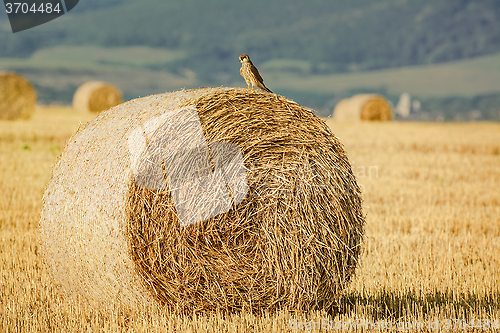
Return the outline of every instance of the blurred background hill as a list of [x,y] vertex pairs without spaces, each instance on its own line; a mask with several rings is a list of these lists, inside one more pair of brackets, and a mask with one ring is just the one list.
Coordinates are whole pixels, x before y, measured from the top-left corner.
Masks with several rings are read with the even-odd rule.
[[207,86],[247,86],[239,74],[238,55],[248,53],[273,91],[287,96],[302,104],[316,109],[322,115],[330,114],[336,102],[355,93],[366,92],[382,93],[396,105],[401,94],[406,92],[421,104],[415,119],[438,120],[500,120],[500,1],[484,0],[381,0],[377,1],[361,0],[270,0],[239,1],[229,0],[142,0],[82,0],[69,14],[39,27],[13,34],[4,11],[0,15],[0,70],[15,70],[32,81],[43,103],[69,103],[76,88],[87,80],[109,81],[123,90],[125,99],[184,88]]

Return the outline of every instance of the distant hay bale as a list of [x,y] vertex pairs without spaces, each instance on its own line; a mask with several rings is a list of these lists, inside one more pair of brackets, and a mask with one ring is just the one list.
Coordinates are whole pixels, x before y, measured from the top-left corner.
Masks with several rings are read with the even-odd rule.
[[36,92],[28,80],[18,74],[10,72],[2,72],[0,75],[0,120],[30,119],[35,110],[37,97]]
[[108,109],[122,103],[123,101],[122,93],[117,88],[110,84],[98,81],[90,81],[81,85],[76,91],[73,98],[73,107],[76,111],[80,112],[89,113],[87,112],[97,113]]
[[67,290],[82,294],[97,302],[109,302],[118,299],[129,307],[152,302],[180,312],[249,310],[254,311],[333,309],[338,306],[341,292],[348,285],[356,266],[364,230],[364,220],[359,189],[342,145],[322,120],[301,106],[280,96],[246,89],[205,88],[149,96],[127,102],[104,112],[72,138],[60,156],[45,194],[40,224],[46,264]]
[[393,116],[392,108],[390,102],[381,95],[371,94],[359,94],[353,96],[353,97],[341,100],[335,107],[333,114],[333,118],[337,120],[357,121],[361,120],[366,121],[387,121],[392,120]]

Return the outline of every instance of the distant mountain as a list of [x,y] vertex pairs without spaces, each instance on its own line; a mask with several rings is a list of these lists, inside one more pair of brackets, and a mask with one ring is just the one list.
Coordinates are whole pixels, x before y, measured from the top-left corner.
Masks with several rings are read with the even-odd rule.
[[[500,0],[254,0],[250,1],[236,0],[80,0],[79,4],[67,15],[36,28],[13,34],[4,11],[0,11],[0,70],[13,70],[26,76],[35,85],[41,103],[69,103],[76,88],[89,79],[105,80],[119,86],[127,99],[167,91],[205,86],[246,86],[239,74],[238,55],[248,53],[274,91],[315,109],[326,117],[340,99],[356,93],[382,93],[395,104],[401,92],[407,92],[421,101],[422,108],[416,119],[435,120],[500,119],[500,89],[498,85],[500,46]],[[451,62],[451,61],[472,58],[463,62]]]
[[500,1],[486,0],[349,0],[260,0],[246,1],[224,0],[147,0],[143,1],[123,0],[82,0],[71,13],[40,27],[15,34],[10,33],[5,15],[0,17],[0,57],[27,57],[39,49],[59,45],[98,45],[107,47],[130,46],[145,46],[183,51],[187,55],[179,60],[148,68],[173,73],[187,69],[195,72],[199,80],[207,84],[224,84],[234,81],[239,74],[233,70],[239,54],[248,53],[256,63],[277,59],[299,60],[307,63],[312,74],[338,73],[444,62],[500,52]]

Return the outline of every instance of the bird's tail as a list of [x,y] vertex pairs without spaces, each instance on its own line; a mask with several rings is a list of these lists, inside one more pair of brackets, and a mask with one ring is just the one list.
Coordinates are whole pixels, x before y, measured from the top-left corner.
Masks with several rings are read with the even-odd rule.
[[262,90],[266,91],[270,93],[274,93],[269,89],[262,83]]

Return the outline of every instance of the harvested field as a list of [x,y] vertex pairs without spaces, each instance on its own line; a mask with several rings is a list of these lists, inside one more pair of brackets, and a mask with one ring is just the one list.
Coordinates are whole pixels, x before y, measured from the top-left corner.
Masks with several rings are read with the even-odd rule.
[[[74,131],[92,119],[93,115],[71,114],[65,108],[44,108],[38,110],[28,122],[0,122],[0,264],[1,288],[0,327],[7,331],[54,332],[66,331],[159,332],[191,331],[196,332],[288,332],[296,325],[311,326],[327,318],[334,325],[362,320],[374,322],[409,323],[414,326],[405,331],[427,331],[419,328],[419,323],[428,325],[437,321],[441,328],[455,325],[457,332],[474,331],[470,329],[459,329],[465,322],[486,325],[500,319],[500,209],[500,168],[500,125],[487,123],[455,124],[404,123],[397,122],[340,124],[329,120],[332,131],[344,145],[364,195],[363,207],[366,213],[366,237],[357,273],[342,299],[343,313],[331,319],[323,311],[300,315],[287,312],[259,315],[246,312],[224,316],[219,314],[188,316],[153,309],[129,310],[112,301],[93,309],[85,300],[74,300],[63,295],[43,265],[39,245],[38,223],[42,206],[41,198],[57,157]],[[359,331],[367,327],[359,321]]]

